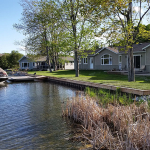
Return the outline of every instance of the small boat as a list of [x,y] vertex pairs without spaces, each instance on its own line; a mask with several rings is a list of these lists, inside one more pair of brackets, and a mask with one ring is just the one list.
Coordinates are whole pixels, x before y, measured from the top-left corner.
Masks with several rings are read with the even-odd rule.
[[0,69],[0,82],[5,81],[8,79],[8,76],[6,72],[1,68]]
[[5,81],[9,78],[7,77],[0,77],[0,82]]

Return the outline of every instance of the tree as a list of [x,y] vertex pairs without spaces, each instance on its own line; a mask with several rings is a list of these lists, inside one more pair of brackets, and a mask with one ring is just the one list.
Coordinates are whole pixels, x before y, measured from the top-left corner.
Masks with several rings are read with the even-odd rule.
[[6,53],[4,54],[0,57],[0,67],[4,69],[5,69],[9,68],[9,64],[8,60],[9,54]]
[[[146,25],[140,24],[140,26],[139,33],[137,37],[137,41],[135,42],[141,43],[146,42],[150,42],[150,24]],[[135,30],[137,30],[136,27]]]
[[70,47],[73,51],[74,53],[76,78],[77,77],[79,76],[79,61],[78,63],[79,56],[87,56],[87,53],[84,53],[85,50],[92,50],[92,46],[94,47],[93,43],[95,43],[94,36],[94,28],[92,28],[92,25],[89,18],[91,17],[89,13],[87,13],[87,11],[86,7],[87,1],[85,0],[66,0],[62,1],[59,1],[59,5],[62,10],[62,13],[60,15],[65,28],[66,28],[69,33],[70,37],[67,38],[69,38],[68,43]]
[[60,49],[64,42],[64,38],[66,34],[64,29],[62,28],[60,19],[58,13],[61,10],[56,7],[56,3],[52,0],[44,0],[40,1],[36,0],[28,1],[29,0],[25,0],[22,2],[23,10],[22,16],[22,20],[21,24],[15,24],[14,26],[17,30],[22,31],[23,31],[24,34],[28,36],[25,42],[25,46],[28,51],[28,53],[38,55],[36,56],[43,55],[47,55],[47,62],[49,66],[49,70],[51,71],[51,63],[53,63],[54,69],[55,71],[57,68],[57,57],[59,57],[59,55],[63,53],[63,54],[66,53],[64,49]]
[[[142,24],[138,25],[140,26],[139,30],[139,34],[137,35],[137,39],[134,44],[148,42],[150,42],[150,24],[146,25]],[[116,43],[112,46],[123,45],[124,41],[123,39],[121,40],[117,43]],[[135,32],[137,29],[135,26],[134,28]]]
[[[140,26],[141,22],[148,12],[149,12],[150,8],[149,1],[143,0],[136,0],[138,1],[132,0],[125,0],[127,1],[121,0],[113,0],[115,1],[109,0],[104,1],[96,0],[97,1],[89,0],[90,2],[94,7],[92,7],[96,10],[95,13],[98,14],[98,8],[99,8],[103,9],[103,13],[106,14],[105,19],[103,19],[103,23],[102,28],[99,27],[98,29],[102,30],[97,32],[100,33],[104,33],[105,31],[105,34],[107,41],[111,41],[112,45],[117,42],[118,43],[123,45],[120,46],[125,46],[126,53],[127,51],[128,53],[128,81],[135,81],[134,69],[133,58],[133,44],[137,42],[138,40],[139,34],[143,31],[141,27]],[[139,8],[137,12],[135,8]],[[143,9],[143,14],[142,12]],[[124,42],[119,42],[122,41]]]
[[15,68],[19,67],[19,62],[18,62],[23,56],[23,54],[22,54],[17,51],[13,50],[13,52],[12,50],[8,58],[9,66],[11,68]]
[[22,54],[17,51],[13,50],[13,52],[12,50],[10,54],[8,53],[3,54],[0,58],[0,67],[4,69],[13,68],[19,68],[19,61],[18,63],[19,59],[21,59],[23,56],[23,54]]

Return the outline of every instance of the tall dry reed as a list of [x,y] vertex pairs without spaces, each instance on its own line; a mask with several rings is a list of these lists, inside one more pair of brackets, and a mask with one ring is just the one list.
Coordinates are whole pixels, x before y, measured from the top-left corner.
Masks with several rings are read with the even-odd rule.
[[133,104],[129,106],[122,106],[118,105],[114,106],[110,104],[108,104],[107,108],[100,107],[96,102],[91,98],[87,96],[82,96],[80,97],[75,97],[71,99],[73,100],[69,100],[66,106],[63,111],[63,116],[64,116],[68,117],[81,124],[83,129],[83,135],[82,133],[83,138],[87,139],[93,146],[93,149],[115,149],[124,150],[133,149],[131,150],[138,149],[150,149],[150,113],[148,112],[147,105],[146,103],[141,104],[139,107],[134,104]]

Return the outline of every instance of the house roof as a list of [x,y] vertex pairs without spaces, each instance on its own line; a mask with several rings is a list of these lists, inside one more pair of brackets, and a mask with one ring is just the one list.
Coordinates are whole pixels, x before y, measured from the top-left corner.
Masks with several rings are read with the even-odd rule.
[[68,61],[74,61],[74,59],[75,58],[71,57],[67,56],[69,57],[61,57],[61,59]]
[[[47,56],[41,56],[37,58],[34,60],[37,62],[43,62],[47,60]],[[64,60],[69,61],[74,61],[74,59],[75,58],[71,57],[67,56],[69,57],[60,57]],[[18,62],[19,62],[24,58],[29,58],[27,56],[23,56]]]
[[[138,44],[133,44],[133,52],[135,52],[146,51],[144,50],[150,46],[150,43],[140,43]],[[118,53],[124,53],[124,50],[120,50],[123,48],[126,48],[122,46],[118,46],[117,48],[120,52]]]
[[[61,57],[61,59],[68,61],[74,61],[74,59],[75,58],[71,57],[67,56],[69,57]],[[46,56],[42,56],[40,57],[35,61],[46,61],[47,57]]]
[[17,61],[20,62],[23,58],[27,58],[28,57],[24,56]]
[[119,53],[119,50],[114,47],[105,47],[115,53]]
[[47,59],[47,57],[45,56],[40,56],[39,58],[35,59],[35,61],[40,62],[46,61]]
[[[94,55],[95,55],[104,50],[105,49],[109,50],[117,54],[121,53],[125,53],[125,49],[124,51],[125,47],[123,46],[120,46],[116,47],[106,47],[99,49],[96,50]],[[144,51],[142,52],[144,52],[146,48],[150,47],[150,43],[141,43],[137,44],[133,44],[133,53],[140,52]]]
[[118,49],[114,47],[103,47],[105,48],[98,49],[96,50],[94,55],[95,55],[104,50],[105,49],[106,49],[113,52],[117,54],[118,53],[119,53]]

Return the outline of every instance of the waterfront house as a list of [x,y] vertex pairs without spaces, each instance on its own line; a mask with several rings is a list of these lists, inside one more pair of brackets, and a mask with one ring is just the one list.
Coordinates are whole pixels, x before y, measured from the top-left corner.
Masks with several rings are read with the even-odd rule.
[[[95,54],[87,54],[89,55],[85,58],[80,58],[79,62],[79,66],[80,70],[119,70],[128,70],[128,53],[126,52],[122,49],[123,47],[119,46],[121,47],[106,47],[97,49],[94,53]],[[135,70],[138,71],[143,71],[150,72],[150,43],[140,43],[138,44],[134,44],[133,47],[134,65]]]
[[[46,56],[42,56],[35,60],[29,59],[27,56],[23,56],[19,61],[20,70],[47,70],[48,68],[48,64],[46,62],[47,58]],[[60,59],[62,59],[64,63],[61,63],[58,65],[58,69],[74,69],[74,59],[71,57],[63,57]],[[53,63],[51,66],[52,70],[53,68]]]

